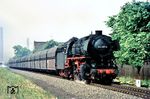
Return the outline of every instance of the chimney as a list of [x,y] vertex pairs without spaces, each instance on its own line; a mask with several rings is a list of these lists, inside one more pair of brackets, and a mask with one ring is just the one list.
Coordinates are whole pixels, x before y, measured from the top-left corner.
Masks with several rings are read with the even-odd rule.
[[96,31],[96,35],[102,35],[102,30],[96,30],[95,33]]

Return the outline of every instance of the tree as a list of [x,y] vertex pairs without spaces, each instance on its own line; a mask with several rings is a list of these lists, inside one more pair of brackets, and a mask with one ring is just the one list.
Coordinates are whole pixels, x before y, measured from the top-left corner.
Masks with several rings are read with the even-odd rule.
[[142,66],[146,57],[150,57],[150,3],[148,2],[134,2],[130,3],[127,3],[122,7],[120,12],[116,15],[109,17],[109,19],[106,23],[112,30],[112,34],[111,34],[113,39],[116,39],[120,41],[121,50],[115,53],[115,55],[117,58],[117,62],[120,64],[128,64],[136,67],[139,68]]
[[43,46],[42,44],[42,47],[38,49],[34,49],[33,52],[36,52],[41,51],[47,49],[49,49],[55,46],[57,46],[61,44],[62,44],[62,42],[58,42],[53,40],[51,40],[47,41]]
[[21,45],[17,45],[13,47],[15,56],[13,57],[17,58],[25,56],[30,54],[32,52],[30,50],[25,47],[19,46]]
[[59,46],[58,45],[63,43],[55,41],[53,40],[48,41],[45,45],[44,43],[43,49],[47,49],[51,48],[55,46]]

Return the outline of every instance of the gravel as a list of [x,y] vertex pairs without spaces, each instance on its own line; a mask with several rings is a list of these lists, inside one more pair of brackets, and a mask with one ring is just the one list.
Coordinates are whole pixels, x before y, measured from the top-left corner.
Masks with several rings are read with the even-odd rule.
[[63,79],[58,78],[47,75],[42,74],[38,73],[34,73],[32,72],[19,70],[11,69],[14,72],[22,75],[29,79],[39,86],[43,88],[45,90],[51,93],[57,97],[57,99],[143,99],[138,97],[113,91],[90,85],[79,83],[78,83],[74,81],[70,81]]

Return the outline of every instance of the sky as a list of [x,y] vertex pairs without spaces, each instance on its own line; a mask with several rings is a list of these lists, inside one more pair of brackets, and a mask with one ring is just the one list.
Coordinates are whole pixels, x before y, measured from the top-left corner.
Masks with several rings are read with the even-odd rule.
[[99,30],[103,30],[103,33],[107,35],[112,32],[109,30],[111,29],[106,26],[104,21],[108,21],[108,16],[111,16],[116,14],[120,11],[120,7],[124,5],[126,2],[130,2],[133,0],[0,0],[0,25],[3,29],[4,49],[4,60],[8,60],[8,58],[13,56],[14,51],[12,47],[15,45],[22,45],[23,47],[27,47],[27,38],[29,38],[29,47],[32,51],[33,47],[33,42],[36,41],[47,41],[52,39],[59,42],[64,42],[68,40],[72,37],[76,37],[80,38],[84,36],[89,35],[92,31]]

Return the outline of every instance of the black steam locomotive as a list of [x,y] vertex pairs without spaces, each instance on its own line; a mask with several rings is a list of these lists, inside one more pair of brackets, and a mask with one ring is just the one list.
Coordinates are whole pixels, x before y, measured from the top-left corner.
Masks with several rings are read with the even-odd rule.
[[111,83],[113,79],[117,76],[118,70],[118,69],[115,63],[115,59],[113,53],[114,51],[118,51],[119,49],[119,42],[115,40],[112,40],[111,37],[102,34],[102,31],[96,31],[96,34],[91,34],[88,36],[79,39],[75,37],[71,38],[70,40],[59,46],[46,50],[42,51],[17,59],[11,59],[9,62],[9,66],[13,68],[25,69],[34,70],[50,71],[54,71],[62,77],[70,79],[74,79],[83,80],[89,83],[92,81],[100,81],[106,83]]

